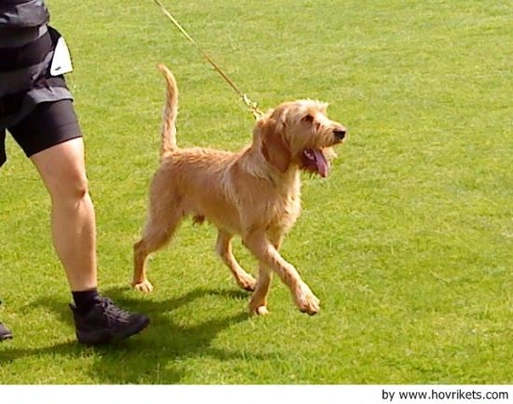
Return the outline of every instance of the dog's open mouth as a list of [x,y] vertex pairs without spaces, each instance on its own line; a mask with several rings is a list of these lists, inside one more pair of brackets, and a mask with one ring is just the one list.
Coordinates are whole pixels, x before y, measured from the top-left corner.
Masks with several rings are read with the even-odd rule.
[[318,149],[305,149],[302,153],[302,169],[318,174],[323,178],[327,176],[329,171],[329,164],[322,150]]

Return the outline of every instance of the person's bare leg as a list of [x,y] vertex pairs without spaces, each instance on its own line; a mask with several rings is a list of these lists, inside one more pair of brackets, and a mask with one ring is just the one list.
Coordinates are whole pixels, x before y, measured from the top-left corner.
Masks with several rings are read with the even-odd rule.
[[75,138],[42,151],[31,156],[31,160],[35,165],[51,197],[51,224],[53,241],[56,252],[65,269],[70,287],[72,291],[82,291],[97,287],[96,234],[96,227],[94,207],[89,193],[84,160],[84,146],[82,138]]
[[84,158],[84,146],[82,138],[75,138],[32,155],[31,159],[37,168],[50,195],[52,204],[51,217],[52,236],[56,252],[65,269],[75,304],[71,305],[78,341],[85,344],[102,344],[115,340],[127,338],[143,330],[149,324],[149,318],[142,314],[132,313],[122,310],[109,299],[101,297],[97,291],[96,244],[95,216],[94,209],[88,190]]

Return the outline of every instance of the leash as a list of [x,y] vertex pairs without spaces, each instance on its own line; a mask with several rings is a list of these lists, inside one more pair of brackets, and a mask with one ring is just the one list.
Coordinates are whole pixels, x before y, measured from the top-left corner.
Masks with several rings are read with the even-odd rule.
[[168,18],[178,29],[188,41],[192,43],[199,51],[203,56],[214,68],[243,101],[249,109],[255,119],[259,119],[263,114],[258,108],[258,104],[254,102],[244,93],[238,88],[235,84],[222,70],[217,64],[198,44],[187,32],[181,25],[172,15],[162,4],[159,0],[153,0],[159,6],[161,10]]

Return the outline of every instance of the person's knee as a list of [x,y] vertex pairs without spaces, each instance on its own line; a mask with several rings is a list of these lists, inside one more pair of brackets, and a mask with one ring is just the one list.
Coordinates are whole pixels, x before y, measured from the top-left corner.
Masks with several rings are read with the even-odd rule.
[[78,199],[80,200],[88,196],[89,192],[89,186],[87,178],[85,175],[81,175],[76,178],[76,179],[70,186],[69,194],[72,199]]
[[54,201],[69,202],[75,203],[80,201],[89,196],[89,184],[85,173],[78,171],[70,171],[61,177],[59,182],[50,190],[51,196]]

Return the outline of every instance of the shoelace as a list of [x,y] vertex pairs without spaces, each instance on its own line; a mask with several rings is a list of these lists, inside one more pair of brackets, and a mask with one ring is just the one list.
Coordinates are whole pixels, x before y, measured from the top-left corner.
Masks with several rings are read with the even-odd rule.
[[110,299],[108,298],[102,298],[100,302],[100,306],[104,309],[106,315],[112,318],[123,320],[128,320],[132,314],[120,308]]

